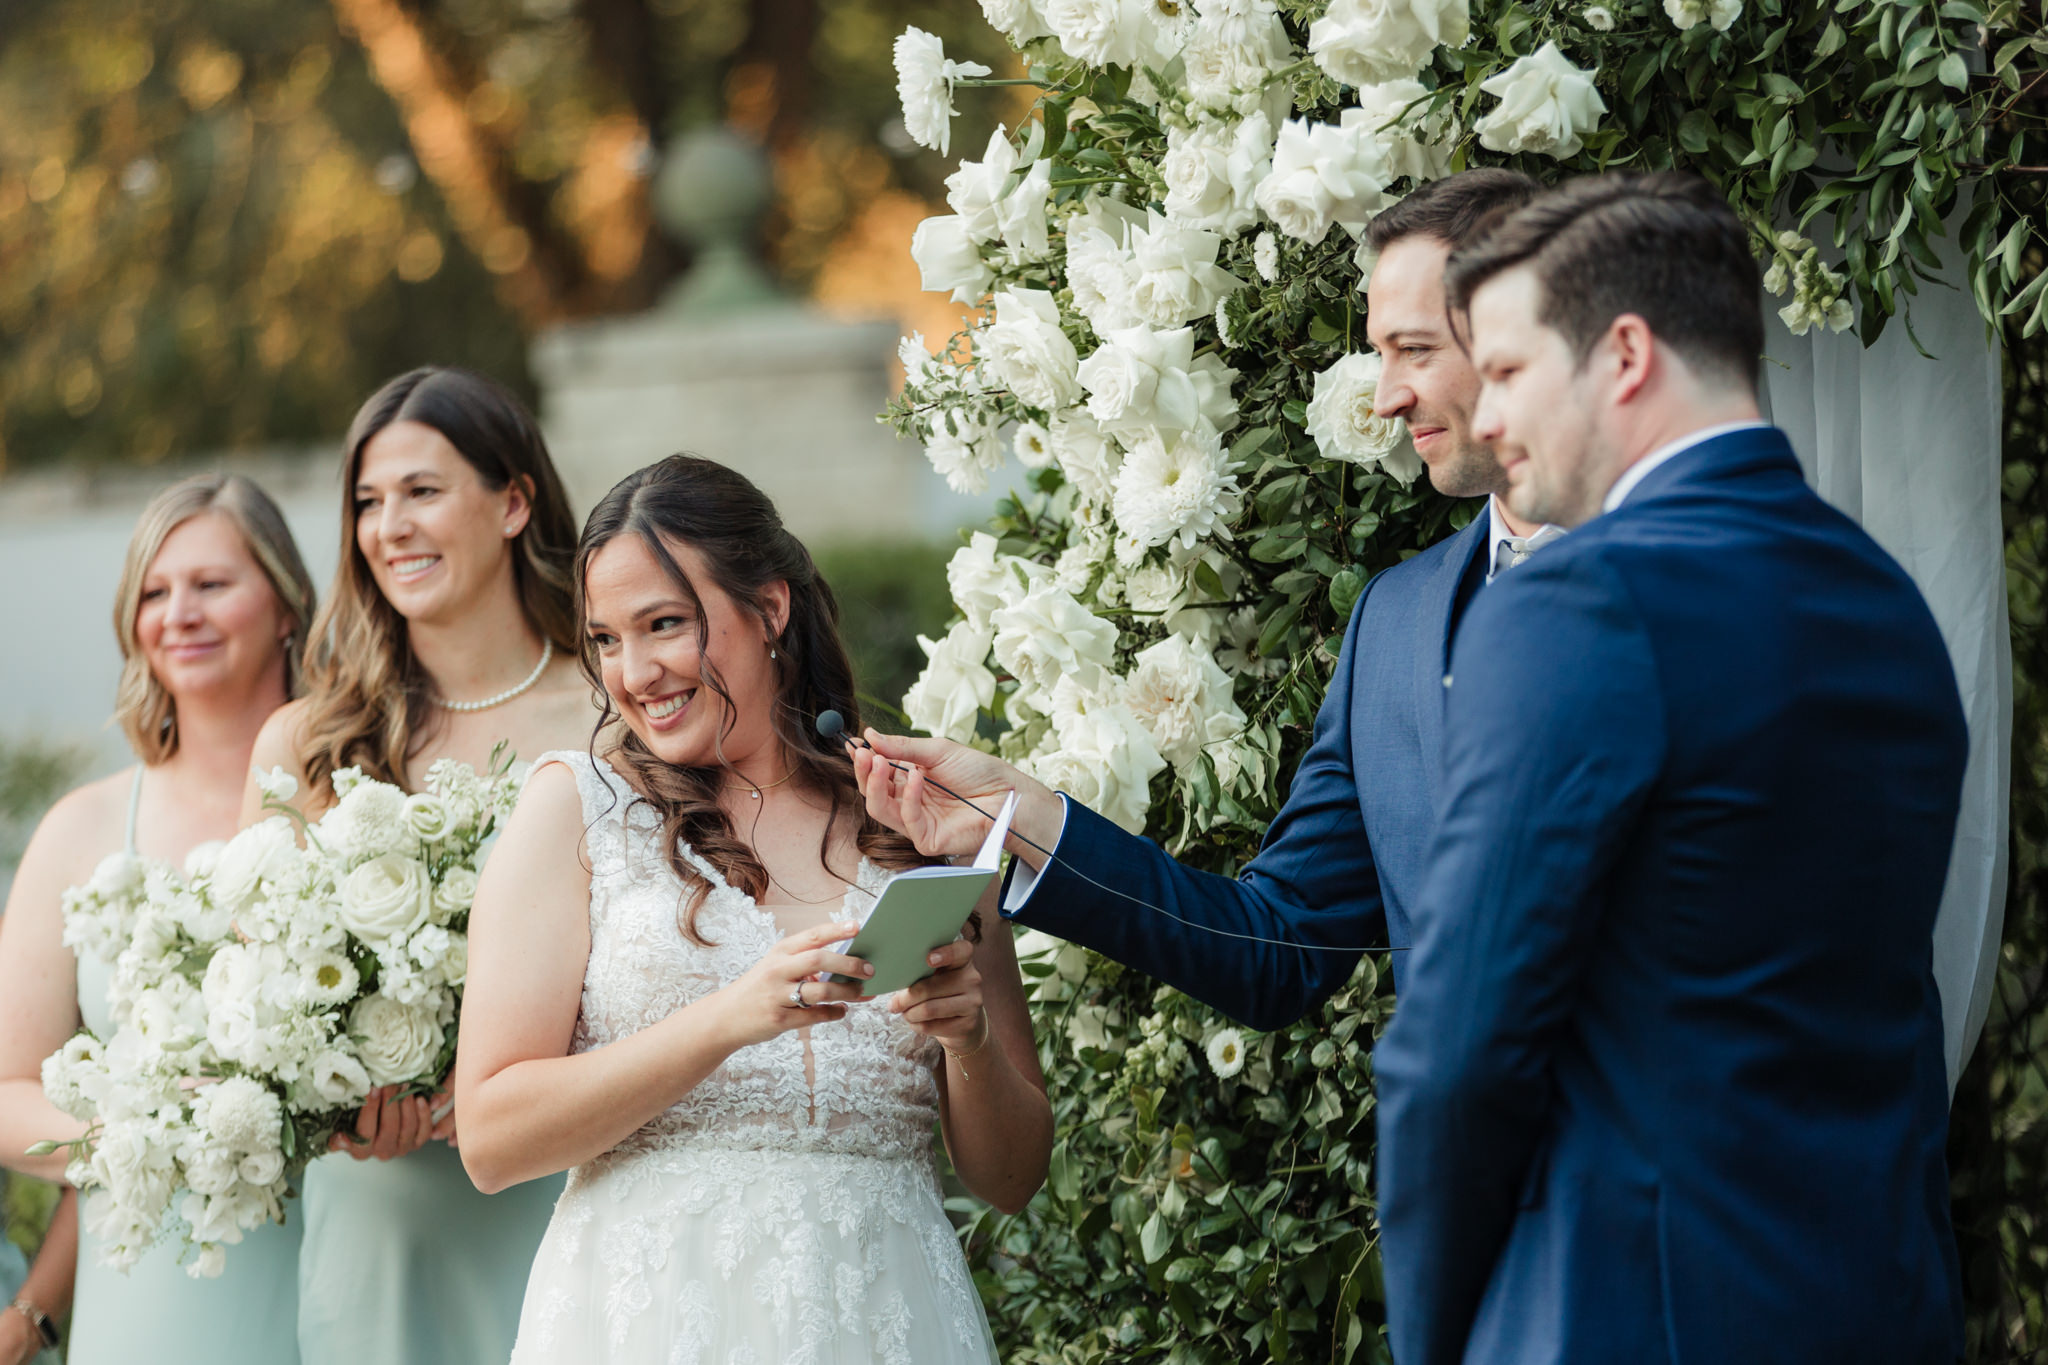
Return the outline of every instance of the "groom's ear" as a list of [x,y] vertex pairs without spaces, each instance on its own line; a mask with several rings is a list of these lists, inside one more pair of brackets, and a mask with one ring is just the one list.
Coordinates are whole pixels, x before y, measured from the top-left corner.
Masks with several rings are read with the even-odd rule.
[[1625,405],[1638,399],[1663,357],[1659,355],[1656,339],[1647,322],[1639,314],[1623,313],[1614,318],[1589,359],[1605,368],[1615,406]]

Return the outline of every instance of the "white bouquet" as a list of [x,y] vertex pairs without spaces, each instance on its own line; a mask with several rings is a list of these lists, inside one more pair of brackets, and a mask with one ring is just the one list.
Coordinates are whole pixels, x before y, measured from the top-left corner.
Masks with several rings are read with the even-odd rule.
[[111,1038],[82,1031],[43,1063],[44,1088],[54,1105],[91,1125],[73,1148],[67,1178],[81,1189],[104,1189],[88,1214],[107,1263],[126,1269],[164,1234],[168,1214],[178,1214],[193,1276],[216,1276],[244,1232],[282,1217],[283,1203],[308,1161],[323,1152],[375,1085],[432,1092],[452,1065],[467,956],[466,925],[483,855],[518,794],[509,759],[495,755],[486,775],[448,760],[431,767],[424,792],[413,795],[345,768],[334,775],[335,806],[310,826],[288,805],[296,784],[279,771],[258,778],[273,815],[217,849],[198,850],[182,872],[117,854],[65,898],[65,942],[113,961]]

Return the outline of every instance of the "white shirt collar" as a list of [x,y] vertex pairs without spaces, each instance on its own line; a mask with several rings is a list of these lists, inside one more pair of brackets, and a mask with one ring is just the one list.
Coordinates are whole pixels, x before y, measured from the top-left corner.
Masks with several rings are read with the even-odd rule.
[[[1491,582],[1495,576],[1500,544],[1503,540],[1516,538],[1516,533],[1507,525],[1502,512],[1499,496],[1495,494],[1488,499],[1489,537],[1486,549],[1486,581]],[[1533,548],[1565,535],[1564,528],[1546,523],[1527,537],[1527,543]]]
[[1645,456],[1623,472],[1610,489],[1603,502],[1602,513],[1614,511],[1652,471],[1685,450],[1721,436],[1744,430],[1771,428],[1771,424],[1760,420],[1744,420],[1712,426],[1695,431],[1673,441]]

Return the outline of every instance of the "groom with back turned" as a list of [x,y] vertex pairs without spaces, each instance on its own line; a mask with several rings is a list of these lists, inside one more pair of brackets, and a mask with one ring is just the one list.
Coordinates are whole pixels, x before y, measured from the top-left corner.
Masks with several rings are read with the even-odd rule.
[[1966,762],[1964,720],[1948,656],[1926,605],[1898,565],[1807,487],[1784,434],[1758,420],[1755,373],[1763,339],[1758,272],[1740,222],[1705,180],[1668,175],[1580,180],[1534,202],[1450,262],[1446,289],[1483,382],[1473,429],[1501,457],[1516,512],[1579,529],[1476,601],[1454,651],[1441,814],[1397,1015],[1378,1047],[1381,1218],[1391,1341],[1399,1365],[1785,1361],[1932,1364],[1961,1358],[1961,1311],[1943,1151],[1947,1121],[1941,1021],[1930,947]]

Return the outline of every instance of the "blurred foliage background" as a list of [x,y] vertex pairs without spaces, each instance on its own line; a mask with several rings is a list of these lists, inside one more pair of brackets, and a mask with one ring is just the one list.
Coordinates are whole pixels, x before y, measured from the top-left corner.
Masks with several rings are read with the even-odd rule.
[[[890,43],[909,17],[940,31],[957,54],[1000,64],[1007,51],[971,5],[934,15],[906,0],[6,0],[0,25],[0,472],[62,460],[155,462],[168,456],[333,437],[382,378],[426,361],[474,365],[531,393],[526,340],[553,321],[647,307],[686,262],[650,222],[645,189],[664,145],[681,130],[724,121],[760,139],[773,154],[780,199],[769,227],[769,256],[792,287],[842,311],[909,315],[924,307],[905,245],[951,166],[907,140],[895,99]],[[992,120],[1011,92],[963,91],[962,110]]]

